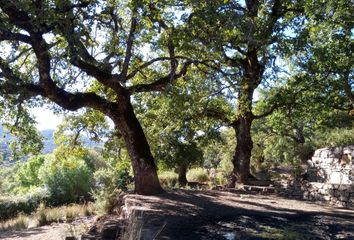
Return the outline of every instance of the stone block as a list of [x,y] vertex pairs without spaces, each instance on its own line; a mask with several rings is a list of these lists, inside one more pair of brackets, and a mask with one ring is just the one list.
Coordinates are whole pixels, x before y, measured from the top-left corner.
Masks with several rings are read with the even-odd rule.
[[343,191],[350,191],[351,185],[347,184],[343,184],[339,186],[338,189],[338,190]]
[[322,160],[324,166],[325,165],[330,166],[334,164],[339,162],[339,158],[331,157],[327,157],[329,158],[326,158]]
[[323,188],[324,184],[324,183],[317,182],[313,182],[312,184],[311,182],[311,186],[316,189],[320,189]]
[[337,201],[336,206],[339,207],[343,207],[343,208],[347,207],[347,203],[345,202]]
[[337,198],[340,197],[340,192],[337,190],[335,190],[333,194],[333,196]]
[[335,191],[334,189],[328,189],[327,191],[328,195],[333,196]]
[[323,195],[327,195],[328,194],[328,190],[326,189],[322,189],[324,188],[320,189],[319,188],[319,192],[318,190],[319,194]]
[[303,196],[305,197],[309,196],[309,192],[308,191],[304,191],[306,192],[303,192]]
[[317,156],[321,158],[326,158],[332,153],[331,149],[327,148],[323,148],[325,149],[320,149],[320,150]]
[[330,148],[323,148],[315,150],[314,155],[316,157],[320,157],[322,151],[327,150]]
[[330,199],[332,198],[328,195],[324,195],[323,198],[323,200],[328,201],[332,200]]

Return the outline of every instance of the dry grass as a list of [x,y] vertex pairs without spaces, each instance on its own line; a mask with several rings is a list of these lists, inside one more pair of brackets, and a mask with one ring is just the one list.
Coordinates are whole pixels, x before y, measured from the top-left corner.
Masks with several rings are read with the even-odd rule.
[[[73,204],[65,206],[53,208],[46,208],[45,204],[41,203],[39,207],[33,215],[29,216],[22,215],[22,214],[15,218],[0,222],[0,231],[4,231],[18,229],[24,229],[30,227],[34,227],[46,225],[55,222],[72,222],[75,218],[89,216],[94,214],[94,207],[92,203],[80,205],[81,204]],[[28,225],[32,222],[31,226]]]
[[78,204],[73,204],[65,206],[53,208],[46,208],[45,205],[41,204],[34,215],[36,219],[39,223],[39,225],[45,225],[54,222],[70,222],[74,220],[75,218],[80,217],[89,216],[94,214],[94,209],[93,204],[86,204],[82,205]]
[[28,227],[29,221],[29,217],[22,214],[21,214],[15,218],[0,222],[0,231],[12,230],[23,229]]
[[85,223],[81,223],[79,224],[69,225],[67,226],[64,239],[67,237],[74,237],[76,239],[80,239],[80,238],[84,232],[85,233],[88,232],[91,226],[90,224]]

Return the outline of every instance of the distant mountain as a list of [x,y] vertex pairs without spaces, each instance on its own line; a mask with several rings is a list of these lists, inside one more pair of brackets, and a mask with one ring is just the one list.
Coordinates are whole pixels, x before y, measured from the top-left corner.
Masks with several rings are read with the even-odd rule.
[[8,134],[3,135],[4,133],[2,126],[0,124],[0,156],[1,154],[0,160],[5,160],[5,161],[9,159],[10,155],[10,150],[8,145],[6,144],[11,140],[11,136],[12,135]]
[[44,146],[42,150],[42,153],[45,154],[53,152],[56,146],[55,147],[53,136],[54,138],[54,130],[52,129],[47,129],[49,130],[45,130],[41,131],[42,136],[44,137],[43,144]]
[[[43,154],[52,153],[56,146],[54,142],[54,131],[56,130],[50,129],[49,129],[47,130],[40,131],[41,135],[44,137],[43,142],[44,148],[43,146],[42,152]],[[8,142],[11,141],[12,137],[10,134],[5,134],[7,135],[3,136],[4,131],[1,125],[0,126],[0,156],[1,154],[4,161],[8,161],[10,157],[11,151],[8,145]],[[92,148],[96,146],[97,146],[101,145],[97,143],[84,136],[80,137],[84,143],[84,145],[90,148]]]

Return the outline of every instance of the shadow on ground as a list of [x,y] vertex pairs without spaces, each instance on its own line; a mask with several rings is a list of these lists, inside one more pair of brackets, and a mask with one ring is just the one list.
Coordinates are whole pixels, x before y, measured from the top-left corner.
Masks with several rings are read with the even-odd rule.
[[143,239],[191,239],[281,239],[354,239],[354,212],[349,210],[319,206],[315,204],[280,198],[276,196],[267,196],[247,194],[240,194],[236,191],[186,191],[181,190],[152,197],[133,195],[126,196],[126,202],[135,211],[140,211],[144,221],[144,226],[142,231]]

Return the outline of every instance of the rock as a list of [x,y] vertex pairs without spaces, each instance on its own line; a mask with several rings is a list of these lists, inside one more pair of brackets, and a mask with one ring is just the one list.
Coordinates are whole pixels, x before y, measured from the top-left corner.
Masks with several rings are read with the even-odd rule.
[[322,195],[327,195],[328,193],[329,192],[325,189],[319,189],[319,193]]
[[345,208],[346,206],[347,208],[347,204],[344,202],[337,201],[336,206]]
[[303,193],[303,196],[306,200],[309,196],[309,193],[310,192],[306,191]]
[[332,200],[330,199],[332,198],[328,195],[324,195],[326,196],[323,196],[323,200],[328,201]]
[[72,236],[68,236],[64,238],[66,239],[64,240],[76,240],[76,238]]
[[343,202],[347,202],[349,200],[348,197],[342,195],[342,196],[339,197],[339,200]]
[[125,221],[122,219],[118,219],[114,220],[110,220],[103,223],[98,223],[90,229],[88,233],[84,234],[81,238],[83,240],[94,240],[92,239],[101,240],[113,240],[117,239],[117,237],[122,231]]

